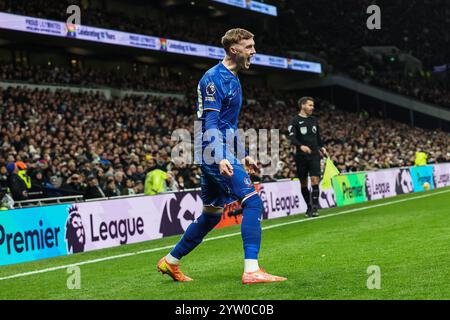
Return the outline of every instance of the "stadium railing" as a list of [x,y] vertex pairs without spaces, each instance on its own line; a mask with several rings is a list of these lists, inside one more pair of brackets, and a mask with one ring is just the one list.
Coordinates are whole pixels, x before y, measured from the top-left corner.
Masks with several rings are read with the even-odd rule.
[[15,201],[14,204],[15,208],[21,208],[39,206],[45,206],[55,204],[61,204],[66,203],[79,202],[83,201],[83,196],[79,195],[74,195],[76,196],[67,196],[48,198],[33,199],[29,200]]

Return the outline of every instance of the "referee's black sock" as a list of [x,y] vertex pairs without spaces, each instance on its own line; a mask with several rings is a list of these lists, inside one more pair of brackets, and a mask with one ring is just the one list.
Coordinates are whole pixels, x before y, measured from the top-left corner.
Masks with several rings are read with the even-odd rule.
[[319,185],[312,185],[312,203],[314,207],[318,208],[319,206]]
[[306,186],[304,188],[302,185],[301,190],[302,194],[305,201],[309,210],[310,206],[311,208],[310,193],[310,192]]

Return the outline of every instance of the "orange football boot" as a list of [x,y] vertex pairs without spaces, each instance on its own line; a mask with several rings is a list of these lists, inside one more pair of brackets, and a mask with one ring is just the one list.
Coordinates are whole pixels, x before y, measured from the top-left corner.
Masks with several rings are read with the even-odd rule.
[[157,264],[157,270],[163,274],[166,274],[170,276],[174,281],[178,281],[183,282],[191,281],[194,280],[187,276],[180,270],[179,265],[172,264],[168,263],[165,257],[162,257]]
[[257,271],[253,272],[244,272],[242,276],[242,283],[245,284],[263,283],[274,282],[286,281],[288,279],[284,277],[275,276],[267,273],[262,269],[261,268]]

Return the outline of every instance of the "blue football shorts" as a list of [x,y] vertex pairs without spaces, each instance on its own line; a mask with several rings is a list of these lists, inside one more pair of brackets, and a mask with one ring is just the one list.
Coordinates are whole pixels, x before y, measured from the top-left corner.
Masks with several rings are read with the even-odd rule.
[[227,204],[240,200],[251,194],[256,192],[255,188],[243,166],[239,163],[232,163],[234,173],[231,177],[227,177],[220,174],[219,168],[219,164],[210,164],[212,165],[202,164],[201,168],[202,173],[201,177],[201,197],[204,205],[210,205],[215,207],[222,208]]

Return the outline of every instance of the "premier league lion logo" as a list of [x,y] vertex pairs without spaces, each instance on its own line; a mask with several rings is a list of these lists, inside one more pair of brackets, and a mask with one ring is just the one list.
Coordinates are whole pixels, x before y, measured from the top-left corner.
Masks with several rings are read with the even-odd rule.
[[336,206],[336,201],[334,192],[332,188],[331,188],[327,190],[320,190],[320,194],[319,203],[320,208],[331,208]]
[[207,95],[212,96],[216,93],[216,89],[214,83],[210,82],[210,84],[209,82],[206,88],[206,91]]
[[264,188],[262,185],[260,185],[260,189],[258,191],[260,197],[263,204],[263,219],[268,219],[269,213],[269,208],[268,197]]
[[400,169],[396,179],[396,193],[397,195],[402,194],[413,192],[413,187],[411,175],[409,169],[405,168],[406,169]]
[[164,207],[160,225],[160,233],[165,237],[184,233],[190,224],[194,221],[201,215],[203,208],[203,204],[199,192],[183,192],[170,194]]
[[82,222],[82,218],[78,212],[78,208],[74,204],[69,210],[69,216],[66,223],[66,231],[65,238],[67,243],[68,253],[75,253],[84,252],[85,243],[86,239],[85,232]]

